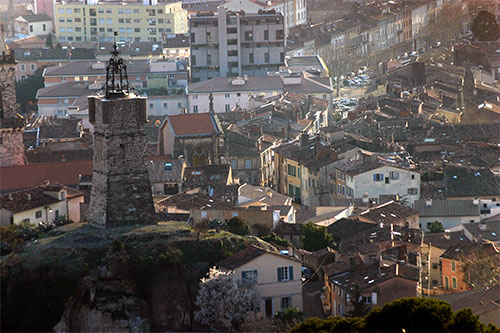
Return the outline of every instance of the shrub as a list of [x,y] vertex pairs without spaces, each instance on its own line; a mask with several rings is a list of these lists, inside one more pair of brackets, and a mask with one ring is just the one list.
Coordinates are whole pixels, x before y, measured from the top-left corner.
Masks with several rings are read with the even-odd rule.
[[291,244],[289,241],[284,239],[280,237],[276,234],[274,233],[272,233],[270,234],[260,238],[268,243],[272,243],[275,244],[279,246],[286,247],[290,246]]
[[240,235],[243,236],[250,234],[250,228],[241,218],[237,217],[233,217],[225,224],[224,229],[234,234]]

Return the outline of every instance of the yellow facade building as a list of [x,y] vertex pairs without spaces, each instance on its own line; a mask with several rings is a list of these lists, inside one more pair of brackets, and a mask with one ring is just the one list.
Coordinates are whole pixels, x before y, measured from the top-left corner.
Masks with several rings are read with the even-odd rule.
[[82,1],[59,2],[55,4],[55,15],[54,20],[56,34],[60,42],[85,42],[91,41],[112,42],[115,30],[118,34],[117,40],[122,42],[145,41],[161,41],[164,36],[175,34],[188,33],[188,26],[187,11],[182,8],[182,2],[147,5],[142,2],[127,3],[117,2],[99,2],[90,0],[86,3]]

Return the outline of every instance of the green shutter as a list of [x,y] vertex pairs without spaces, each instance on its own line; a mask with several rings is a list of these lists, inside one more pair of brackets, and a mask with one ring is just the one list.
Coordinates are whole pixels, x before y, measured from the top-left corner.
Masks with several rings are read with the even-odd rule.
[[280,267],[279,268],[278,266],[277,271],[278,282],[281,282],[282,280],[282,273]]
[[292,281],[293,279],[293,266],[289,266],[289,280]]

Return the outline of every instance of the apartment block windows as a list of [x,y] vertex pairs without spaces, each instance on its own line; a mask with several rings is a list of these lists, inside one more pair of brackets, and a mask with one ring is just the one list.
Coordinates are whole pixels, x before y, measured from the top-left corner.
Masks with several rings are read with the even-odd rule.
[[196,37],[195,33],[191,33],[191,43],[195,43],[196,41],[195,35]]
[[268,30],[264,30],[264,40],[269,40],[269,31]]
[[278,282],[291,281],[293,280],[293,266],[288,266],[290,267],[278,267],[277,270],[277,274]]
[[288,175],[294,176],[295,178],[296,174],[296,167],[292,165],[288,165]]
[[253,41],[253,32],[251,31],[246,31],[245,34],[245,40],[248,41]]
[[191,63],[192,65],[196,65],[196,57],[197,56],[193,55],[191,57]]
[[230,163],[231,169],[236,170],[237,168],[237,160],[233,160],[235,159],[231,160],[230,159]]
[[225,112],[229,112],[230,110],[230,104],[225,104]]
[[252,167],[252,160],[250,159],[246,159],[245,162],[245,168],[247,169],[251,169]]
[[237,33],[237,28],[227,28],[227,33]]
[[264,61],[265,63],[269,63],[270,61],[269,57],[269,53],[267,52],[265,53],[264,54]]
[[212,65],[212,57],[209,53],[207,56],[207,65]]
[[276,30],[276,39],[278,40],[282,40],[284,35],[283,30]]
[[211,32],[207,32],[206,35],[206,40],[207,42],[211,42]]
[[254,63],[254,53],[249,53],[249,63],[252,64]]

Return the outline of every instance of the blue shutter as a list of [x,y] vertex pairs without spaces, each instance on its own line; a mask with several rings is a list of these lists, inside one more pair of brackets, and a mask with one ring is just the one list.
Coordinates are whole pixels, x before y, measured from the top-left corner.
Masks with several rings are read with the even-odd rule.
[[282,280],[282,273],[280,267],[278,267],[277,270],[278,282],[281,282]]
[[377,174],[374,174],[373,176],[373,180],[376,181],[377,181]]
[[246,278],[246,271],[242,271],[241,274],[242,280],[245,280]]
[[258,283],[258,271],[256,270],[252,271],[254,272],[254,278],[256,283]]
[[293,279],[293,266],[289,266],[289,280],[292,281]]
[[380,180],[383,181],[384,179],[384,174],[380,174]]

